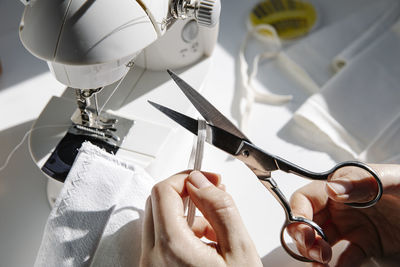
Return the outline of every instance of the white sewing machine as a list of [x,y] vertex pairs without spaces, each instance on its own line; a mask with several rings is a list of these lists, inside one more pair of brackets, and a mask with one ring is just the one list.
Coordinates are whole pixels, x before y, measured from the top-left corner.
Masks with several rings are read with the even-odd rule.
[[20,38],[25,47],[34,55],[46,61],[55,78],[68,87],[61,97],[53,96],[34,125],[29,140],[32,158],[49,178],[47,189],[50,205],[54,202],[77,153],[77,149],[85,139],[95,143],[109,151],[144,166],[154,178],[164,171],[171,155],[162,152],[170,152],[184,141],[176,133],[178,126],[167,121],[147,103],[148,99],[180,107],[182,111],[188,111],[190,105],[170,79],[165,69],[175,69],[196,88],[200,88],[208,69],[210,62],[209,58],[217,39],[220,4],[219,0],[57,0],[21,0],[26,6],[20,25]]

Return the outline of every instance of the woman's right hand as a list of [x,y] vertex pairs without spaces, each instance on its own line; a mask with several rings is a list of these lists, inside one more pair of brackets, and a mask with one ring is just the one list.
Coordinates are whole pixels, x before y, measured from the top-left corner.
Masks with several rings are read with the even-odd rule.
[[356,167],[348,167],[340,169],[333,174],[328,182],[313,182],[300,189],[293,194],[290,202],[294,216],[301,216],[314,221],[322,227],[327,237],[328,242],[324,241],[311,227],[303,224],[293,224],[287,228],[302,255],[321,263],[329,263],[332,253],[332,246],[342,240],[348,240],[349,244],[339,256],[337,266],[359,266],[366,258],[396,255],[400,254],[400,165],[377,165],[370,165],[378,174],[383,185],[383,195],[377,204],[369,208],[354,208],[343,203],[366,202],[375,197],[377,190],[377,183],[370,174]]

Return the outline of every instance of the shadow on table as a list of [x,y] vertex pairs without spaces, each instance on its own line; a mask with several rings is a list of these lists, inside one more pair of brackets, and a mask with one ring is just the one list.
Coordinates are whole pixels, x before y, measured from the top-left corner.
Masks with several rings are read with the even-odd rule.
[[[0,243],[0,252],[1,266],[32,266],[40,243],[44,226],[47,218],[50,211],[46,196],[46,179],[31,158],[26,140],[21,147],[17,150],[11,158],[7,166],[0,173],[0,240],[5,241]],[[0,165],[3,165],[7,156],[12,150],[21,140],[24,135],[31,127],[33,121],[29,121],[0,131]],[[21,251],[23,255],[21,258]]]
[[293,267],[306,266],[306,264],[295,260],[288,255],[285,250],[281,247],[277,247],[272,251],[268,254],[264,256],[261,258],[263,266],[278,266]]
[[[298,261],[290,257],[282,247],[278,247],[266,255],[261,258],[263,266],[276,266],[293,267],[310,266],[312,264]],[[400,266],[399,264],[400,260],[400,255],[388,257],[381,259],[367,259],[360,267],[396,267]],[[328,266],[333,267],[339,267],[341,266],[336,264],[338,259],[338,254],[342,248],[342,245],[339,245],[339,247],[334,246],[333,252],[333,256],[331,262]]]
[[326,153],[336,162],[344,161],[349,160],[353,160],[354,158],[352,155],[344,150],[340,149],[335,145],[332,142],[327,136],[319,134],[318,136],[314,136],[314,133],[302,128],[302,126],[297,124],[292,118],[289,122],[284,125],[284,127],[279,130],[277,134],[279,138],[289,143],[303,147],[313,151],[323,152]]

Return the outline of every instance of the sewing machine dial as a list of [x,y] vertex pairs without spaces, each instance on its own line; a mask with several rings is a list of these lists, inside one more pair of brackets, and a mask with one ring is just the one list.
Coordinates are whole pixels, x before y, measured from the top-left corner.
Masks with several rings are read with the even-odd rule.
[[182,30],[182,32],[181,36],[184,42],[189,43],[196,39],[199,33],[199,27],[196,21],[194,20],[190,20],[190,21],[186,23]]
[[168,68],[177,69],[194,63],[211,54],[217,39],[218,29],[218,25],[212,28],[205,27],[200,25],[193,19],[186,19],[184,20],[177,20],[165,35],[158,39],[159,40],[146,48],[135,60],[135,64],[152,70],[164,70]]

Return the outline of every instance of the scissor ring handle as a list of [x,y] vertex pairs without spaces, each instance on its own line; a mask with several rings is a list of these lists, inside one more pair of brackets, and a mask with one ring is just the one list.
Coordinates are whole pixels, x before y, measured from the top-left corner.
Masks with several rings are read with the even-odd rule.
[[284,233],[286,228],[290,225],[294,223],[303,223],[308,225],[314,229],[326,242],[327,240],[326,236],[324,233],[321,227],[313,221],[307,219],[302,217],[293,217],[287,219],[282,227],[280,237],[281,244],[282,246],[289,255],[295,259],[296,259],[303,262],[314,262],[314,261],[295,252],[288,246],[284,238]]
[[374,205],[379,201],[382,196],[383,192],[383,186],[381,181],[377,173],[371,167],[366,164],[362,162],[356,161],[348,161],[337,164],[330,172],[331,173],[332,173],[343,167],[350,167],[348,166],[358,167],[365,170],[371,174],[376,181],[378,186],[378,191],[374,199],[371,200],[367,202],[359,203],[355,202],[349,203],[345,203],[346,205],[351,206],[357,208],[366,208],[370,207]]

